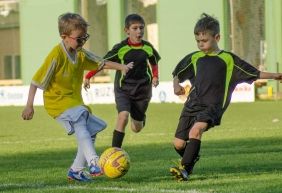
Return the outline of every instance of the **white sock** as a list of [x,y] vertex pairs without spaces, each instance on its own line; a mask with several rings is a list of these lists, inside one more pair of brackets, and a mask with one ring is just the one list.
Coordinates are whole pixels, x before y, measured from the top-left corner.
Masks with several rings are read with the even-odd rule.
[[[87,115],[85,113],[81,115],[77,122],[73,123],[73,126],[75,130],[75,135],[77,139],[78,147],[78,152],[80,157],[80,151],[81,151],[85,158],[89,167],[90,164],[92,162],[90,161],[96,158],[97,156],[96,150],[94,148],[92,141],[92,139],[88,130],[87,131],[86,122]],[[82,158],[79,162],[80,165],[82,162]]]
[[72,170],[75,171],[80,171],[84,169],[86,164],[86,160],[83,152],[81,148],[79,147],[81,146],[78,146],[77,155],[76,153],[76,158],[75,158],[73,163],[71,167]]

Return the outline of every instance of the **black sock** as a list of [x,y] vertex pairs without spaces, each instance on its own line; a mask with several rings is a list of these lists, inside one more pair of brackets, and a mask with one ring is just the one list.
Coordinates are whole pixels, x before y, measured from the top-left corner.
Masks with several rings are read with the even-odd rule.
[[193,168],[196,162],[199,158],[200,147],[201,145],[201,141],[197,139],[192,139],[194,138],[190,139],[186,146],[182,161],[182,165],[186,168],[185,169],[188,173],[188,174],[192,173]]
[[187,145],[187,142],[185,146],[183,149],[178,149],[174,148],[177,153],[182,157],[183,157],[185,150],[185,149]]
[[117,147],[121,148],[123,140],[125,133],[115,130],[114,130],[113,134],[112,143],[112,147]]

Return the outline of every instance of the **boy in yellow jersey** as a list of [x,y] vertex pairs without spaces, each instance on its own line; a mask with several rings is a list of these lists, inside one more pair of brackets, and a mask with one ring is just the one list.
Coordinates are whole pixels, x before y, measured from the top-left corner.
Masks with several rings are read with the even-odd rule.
[[59,44],[55,46],[46,58],[44,62],[34,75],[30,87],[27,103],[22,113],[23,120],[29,120],[33,118],[34,111],[33,104],[37,88],[43,89],[44,106],[49,115],[55,119],[65,127],[69,136],[75,133],[78,144],[78,148],[76,157],[68,172],[68,179],[78,181],[89,181],[93,180],[82,170],[85,168],[86,161],[89,168],[89,173],[93,176],[97,176],[103,174],[97,164],[99,158],[92,143],[95,142],[96,134],[101,131],[106,127],[106,123],[102,120],[92,115],[89,108],[84,105],[81,92],[84,70],[95,70],[104,68],[120,70],[124,75],[133,67],[132,63],[125,65],[105,60],[82,48],[84,44],[89,38],[89,34],[87,34],[88,23],[79,15],[74,13],[65,13],[58,17],[58,25],[60,36],[62,40]]

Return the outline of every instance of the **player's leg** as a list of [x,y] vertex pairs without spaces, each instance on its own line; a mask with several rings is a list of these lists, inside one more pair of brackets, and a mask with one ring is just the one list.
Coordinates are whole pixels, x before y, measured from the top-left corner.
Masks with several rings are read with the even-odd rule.
[[[175,161],[176,165],[170,168],[170,173],[179,181],[184,181],[188,180],[188,174],[184,167],[181,163],[181,161]],[[183,147],[185,147],[186,141],[179,139],[175,138],[174,141],[175,150],[176,150],[179,155],[183,155]],[[181,151],[178,150],[181,149]],[[177,149],[178,148],[180,149]]]
[[175,150],[181,157],[182,158],[184,154],[187,143],[187,141],[177,138],[175,138],[173,142]]
[[138,121],[132,118],[131,119],[131,128],[133,132],[137,133],[141,131],[143,129],[144,125],[144,121]]
[[[189,129],[192,125],[195,118],[193,117],[181,116],[176,130],[175,137],[173,144],[176,151],[181,157],[182,158],[185,152],[185,151],[187,144]],[[179,163],[175,166],[170,168],[170,173],[174,176],[175,176],[177,180],[182,181],[188,180],[188,174],[184,167],[184,165],[183,167],[180,160]]]
[[88,131],[86,121],[87,123],[88,112],[84,112],[79,118],[77,121],[72,122],[75,132],[75,135],[77,139],[78,145],[78,150],[82,151],[83,154],[86,160],[90,170],[90,174],[94,176],[101,175],[101,171],[99,167],[98,166],[98,161],[99,157],[98,157],[92,141],[91,135]]
[[122,145],[125,134],[125,129],[128,122],[129,112],[127,111],[121,111],[123,112],[119,112],[118,115],[116,124],[115,129],[113,133],[112,143],[112,147],[121,147]]
[[76,157],[68,172],[67,177],[70,182],[74,181],[78,181],[85,182],[91,181],[91,179],[83,172],[83,168],[84,170],[86,164],[86,160],[83,152],[80,146],[78,146],[78,148],[77,152]]
[[130,111],[131,119],[131,127],[132,131],[137,133],[141,131],[144,127],[146,122],[146,112],[150,101],[152,96],[152,85],[150,84],[140,84],[136,90],[136,91],[132,97],[131,95],[131,107]]
[[122,145],[125,134],[125,129],[128,123],[129,114],[131,106],[129,96],[123,91],[119,89],[115,89],[115,96],[116,108],[118,112],[118,114],[114,131],[113,130],[112,147],[119,147],[119,149]]
[[188,136],[189,130],[193,125],[195,118],[195,117],[184,116],[180,116],[179,122],[175,133],[175,138],[173,142],[175,150],[181,157],[182,158],[184,154],[188,139],[189,139],[189,134]]
[[80,171],[84,169],[86,164],[86,160],[83,152],[80,146],[78,146],[77,153],[73,163],[71,166],[71,169],[75,171]]
[[183,157],[181,163],[184,167],[188,174],[191,174],[195,164],[198,160],[199,159],[199,155],[201,144],[201,139],[203,132],[207,129],[208,125],[208,123],[204,122],[195,122],[195,123],[192,127],[189,132],[189,140],[186,146]]
[[94,115],[89,112],[87,120],[87,128],[91,136],[93,144],[95,144],[95,140],[98,133],[102,131],[107,127],[107,123],[105,121]]
[[144,127],[146,122],[146,112],[148,108],[148,106],[150,102],[150,98],[146,96],[145,98],[137,99],[132,99],[131,102],[131,108],[130,112],[131,118],[131,128],[133,132],[137,133],[141,131]]

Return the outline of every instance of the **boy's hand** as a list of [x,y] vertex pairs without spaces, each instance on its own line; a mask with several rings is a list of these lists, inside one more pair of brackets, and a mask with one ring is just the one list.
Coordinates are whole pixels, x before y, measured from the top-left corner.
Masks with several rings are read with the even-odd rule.
[[185,93],[185,89],[180,85],[176,85],[178,86],[174,85],[174,94],[177,95],[184,95]]
[[33,107],[26,106],[22,113],[22,118],[25,120],[29,120],[33,118],[34,111]]
[[90,86],[90,79],[85,78],[87,79],[84,80],[83,87],[85,90],[86,92],[88,88],[89,90]]
[[157,87],[159,85],[159,81],[158,77],[153,77],[152,81],[152,85],[155,87]]
[[281,83],[282,81],[282,73],[278,73],[264,72],[260,72],[259,78],[262,79],[269,79],[280,80]]
[[123,65],[124,69],[122,71],[123,76],[124,75],[131,69],[132,69],[134,65],[133,66],[133,62],[131,62],[125,65]]

